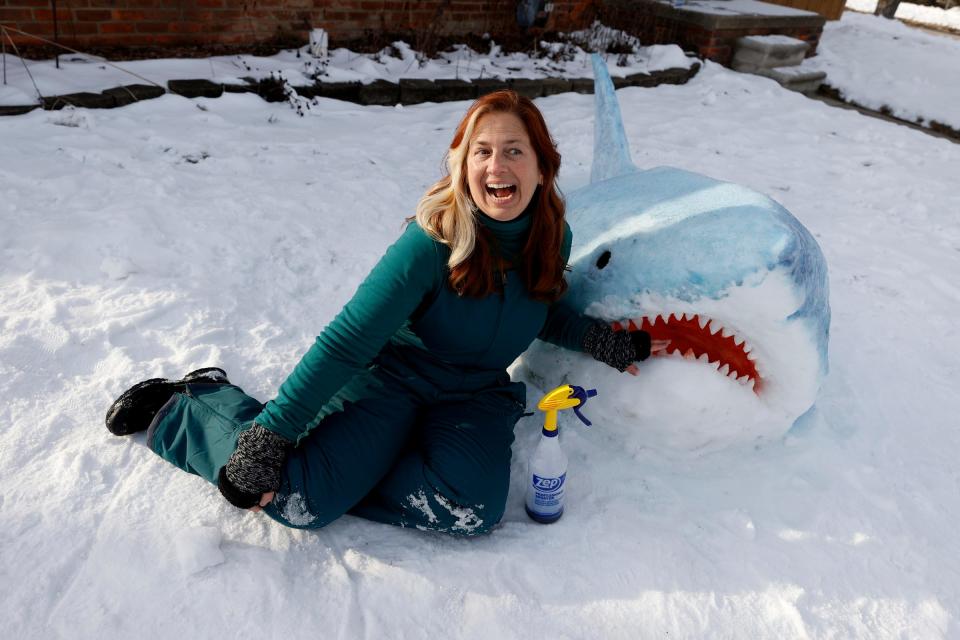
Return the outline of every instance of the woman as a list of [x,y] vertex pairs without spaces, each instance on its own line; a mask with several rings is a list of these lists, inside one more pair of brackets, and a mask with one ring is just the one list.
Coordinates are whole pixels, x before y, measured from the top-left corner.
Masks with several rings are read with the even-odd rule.
[[566,287],[563,275],[572,240],[555,180],[561,160],[540,113],[530,100],[508,90],[481,97],[471,106],[457,128],[447,156],[449,175],[431,187],[418,204],[415,219],[362,283],[352,299],[320,335],[266,406],[244,394],[218,369],[197,370],[179,381],[150,380],[133,387],[114,403],[107,415],[107,428],[121,436],[148,428],[147,445],[164,459],[217,485],[226,499],[239,508],[261,509],[285,526],[319,528],[347,512],[376,521],[459,534],[485,533],[502,518],[507,494],[513,430],[525,407],[525,385],[510,381],[505,369],[536,337],[583,352],[624,372],[649,355],[651,347],[647,333],[615,333],[607,324],[579,315],[559,301]]

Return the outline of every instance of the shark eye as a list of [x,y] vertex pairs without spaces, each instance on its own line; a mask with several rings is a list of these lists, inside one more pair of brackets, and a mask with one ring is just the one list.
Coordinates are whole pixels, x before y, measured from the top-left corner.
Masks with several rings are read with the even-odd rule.
[[606,267],[609,262],[611,258],[611,253],[609,250],[605,250],[597,259],[596,264],[597,269],[602,269]]

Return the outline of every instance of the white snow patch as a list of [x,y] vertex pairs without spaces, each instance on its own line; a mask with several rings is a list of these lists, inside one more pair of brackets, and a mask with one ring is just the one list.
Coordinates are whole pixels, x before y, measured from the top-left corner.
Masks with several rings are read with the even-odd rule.
[[801,66],[804,71],[823,71],[827,73],[827,83],[841,91],[844,97],[874,110],[886,108],[896,117],[928,124],[936,121],[960,130],[960,85],[960,39],[944,34],[929,33],[894,20],[846,11],[839,21],[827,21],[815,56],[805,59]]
[[133,262],[127,258],[116,256],[107,256],[102,260],[100,268],[103,273],[113,280],[121,280],[127,278],[131,274],[135,272],[136,268]]
[[[534,57],[522,52],[504,53],[494,42],[486,53],[475,51],[464,45],[457,45],[431,59],[415,51],[406,42],[398,41],[376,53],[358,53],[345,48],[332,49],[324,60],[311,57],[308,46],[267,57],[238,55],[196,59],[166,59],[123,61],[108,63],[88,55],[69,54],[61,56],[59,69],[52,60],[28,60],[6,53],[7,85],[0,85],[0,105],[27,105],[38,103],[37,91],[43,96],[83,92],[95,92],[122,85],[143,84],[144,78],[164,88],[170,79],[204,79],[228,85],[243,85],[246,78],[258,79],[273,78],[292,86],[312,85],[315,81],[328,82],[357,81],[367,84],[379,79],[397,83],[402,78],[473,80],[495,78],[591,77],[590,53],[583,47],[599,47],[602,52],[612,41],[628,47],[632,52],[621,54],[603,54],[609,59],[612,75],[623,76],[672,68],[689,68],[694,62],[676,45],[641,46],[637,39],[598,23],[589,29],[568,34],[561,42],[538,42]],[[305,109],[313,104],[295,95],[291,99]]]
[[307,526],[316,519],[316,516],[310,512],[306,501],[302,495],[298,493],[293,493],[286,497],[282,510],[282,515],[287,521],[296,526]]
[[[686,12],[713,15],[741,15],[750,16],[754,15],[773,16],[809,16],[815,14],[812,12],[790,7],[754,0],[690,0],[676,8]],[[672,0],[657,0],[665,4],[673,4]]]
[[[960,414],[960,303],[949,289],[960,270],[960,218],[955,204],[960,145],[791,94],[770,81],[707,64],[688,85],[618,90],[634,161],[641,168],[672,164],[773,195],[814,233],[829,264],[832,312],[829,374],[812,412],[783,439],[686,455],[654,446],[633,411],[669,435],[673,408],[692,392],[721,408],[694,426],[704,434],[742,390],[698,363],[665,359],[677,387],[672,396],[645,362],[637,379],[583,361],[571,382],[600,388],[585,410],[596,426],[586,431],[564,416],[560,437],[570,460],[566,515],[548,528],[531,522],[523,511],[524,467],[540,433],[540,415],[517,424],[507,508],[502,524],[488,538],[453,539],[346,517],[317,532],[296,530],[225,504],[214,487],[159,460],[136,439],[110,437],[103,426],[104,411],[118,394],[138,380],[220,364],[247,393],[267,401],[401,229],[421,193],[440,176],[439,163],[467,103],[412,105],[400,111],[321,100],[308,118],[244,94],[196,104],[173,96],[96,113],[91,128],[53,126],[42,112],[0,119],[0,337],[0,585],[4,635],[13,638],[297,637],[321,628],[334,637],[634,638],[639,628],[649,637],[840,638],[953,638],[960,635],[960,554],[956,416]],[[561,185],[567,193],[588,182],[593,142],[593,96],[565,94],[538,100],[563,155]],[[172,546],[184,530],[212,525],[223,531],[219,548],[228,561],[186,575]],[[887,43],[903,57],[901,71],[922,74],[924,58],[903,38]],[[100,268],[107,256],[134,261],[137,269],[118,281]],[[933,104],[953,89],[946,82],[913,85]],[[563,378],[527,381],[531,404]],[[212,534],[208,534],[202,555],[195,568],[216,557]],[[928,46],[949,61],[952,49],[939,37]],[[783,540],[781,530],[809,533],[802,541]],[[611,408],[637,397],[629,415]],[[182,158],[203,151],[210,156],[194,164]]]
[[[452,530],[460,532],[469,533],[474,531],[483,525],[483,520],[476,514],[472,508],[456,505],[440,494],[435,494],[434,499],[446,510],[457,519],[452,526]],[[482,510],[482,504],[477,507]]]
[[219,528],[211,526],[198,526],[186,528],[178,532],[173,539],[172,543],[179,566],[185,575],[191,575],[224,562],[226,558],[220,548],[222,534]]
[[429,501],[424,491],[422,490],[416,495],[410,495],[407,499],[409,504],[423,513],[427,518],[429,522],[433,523],[437,521],[437,517],[430,506]]
[[[955,6],[949,9],[939,7],[905,2],[901,2],[896,11],[895,18],[925,25],[960,31],[960,6]],[[845,7],[857,11],[873,14],[877,4],[877,0],[847,0]]]

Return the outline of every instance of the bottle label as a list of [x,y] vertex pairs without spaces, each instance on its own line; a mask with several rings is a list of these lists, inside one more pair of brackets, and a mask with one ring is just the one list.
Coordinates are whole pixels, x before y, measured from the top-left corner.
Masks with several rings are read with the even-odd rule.
[[532,478],[533,500],[532,509],[537,512],[543,514],[547,514],[554,513],[561,510],[563,506],[565,473],[559,477],[542,477],[532,473]]

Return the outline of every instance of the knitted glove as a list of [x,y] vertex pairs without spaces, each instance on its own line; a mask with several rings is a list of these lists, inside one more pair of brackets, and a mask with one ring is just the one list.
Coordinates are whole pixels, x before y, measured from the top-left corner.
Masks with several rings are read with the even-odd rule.
[[278,489],[280,485],[281,469],[292,444],[289,440],[270,431],[254,422],[249,429],[240,434],[236,448],[225,466],[221,468],[218,478],[218,488],[227,501],[239,508],[248,509],[259,504],[262,494]]
[[583,350],[588,353],[595,359],[621,371],[625,371],[635,361],[644,360],[650,355],[651,345],[651,338],[647,332],[640,330],[631,332],[627,331],[614,331],[608,324],[599,322],[590,326],[585,334],[583,344]]

